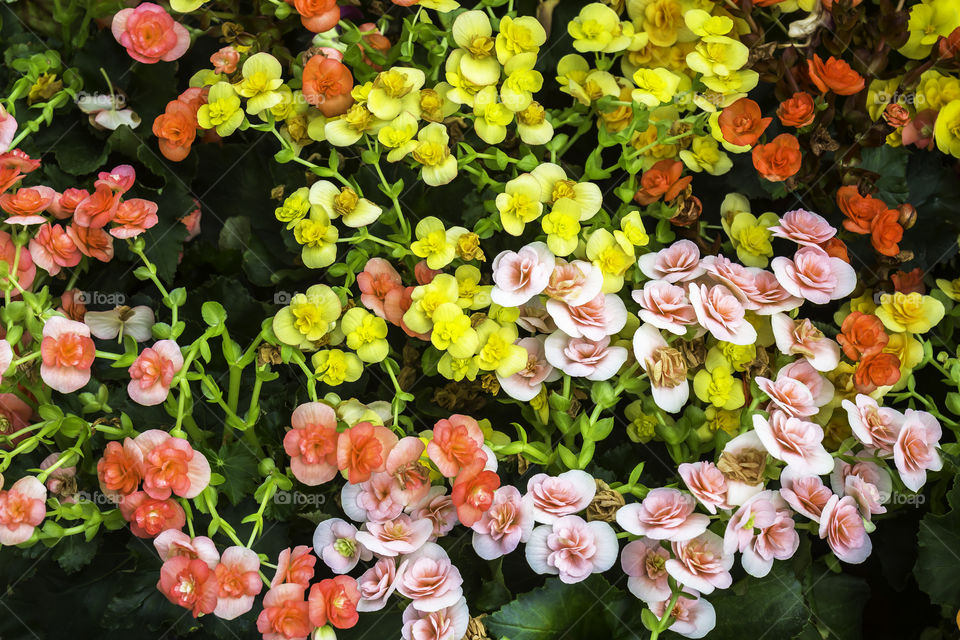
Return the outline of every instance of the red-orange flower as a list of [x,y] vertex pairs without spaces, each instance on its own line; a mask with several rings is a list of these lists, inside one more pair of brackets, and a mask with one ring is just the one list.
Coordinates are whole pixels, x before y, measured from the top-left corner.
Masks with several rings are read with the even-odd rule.
[[345,575],[340,575],[333,578],[324,579],[311,587],[308,599],[309,609],[309,618],[312,625],[319,628],[328,624],[340,629],[346,629],[355,626],[359,618],[356,607],[360,597],[357,580]]
[[304,68],[302,76],[302,90],[306,101],[318,107],[325,116],[330,117],[345,113],[353,103],[351,92],[353,85],[353,78],[349,69],[339,61],[319,55],[315,55],[308,60]]
[[692,175],[681,178],[683,167],[683,162],[666,159],[657,162],[651,168],[644,172],[641,181],[641,187],[634,196],[634,200],[641,205],[648,205],[662,198],[667,202],[671,201],[685,189],[692,179]]
[[761,176],[770,182],[781,182],[794,175],[799,171],[802,160],[802,154],[800,150],[799,142],[796,137],[790,134],[780,134],[769,143],[755,146],[752,151],[753,164]]
[[202,614],[211,614],[216,607],[219,590],[216,575],[203,560],[182,556],[174,556],[165,561],[161,568],[160,577],[157,587],[171,603],[189,609],[195,618]]
[[72,223],[66,230],[77,247],[85,256],[94,258],[102,262],[109,262],[114,254],[113,237],[103,229],[97,229],[89,227],[82,227]]
[[178,100],[168,102],[164,113],[155,118],[152,128],[154,135],[158,137],[159,148],[164,157],[172,161],[181,161],[189,154],[190,148],[196,137],[197,122],[196,117],[196,112],[187,104]]
[[865,234],[871,233],[871,222],[878,215],[887,210],[886,205],[881,201],[869,195],[861,196],[856,185],[847,185],[839,188],[837,194],[837,204],[847,219],[843,221],[844,228],[854,233]]
[[456,508],[458,518],[464,526],[470,527],[480,519],[483,513],[490,509],[493,501],[494,493],[500,485],[500,478],[495,472],[487,470],[480,471],[466,470],[455,478],[451,494],[451,499]]
[[865,85],[864,78],[850,67],[846,62],[832,56],[825,61],[815,54],[812,59],[808,59],[808,71],[811,80],[823,94],[832,91],[839,95],[852,95],[861,91]]
[[336,26],[340,19],[340,9],[335,0],[287,0],[296,10],[300,15],[303,26],[314,33],[321,33],[329,30]]
[[884,330],[881,320],[875,315],[854,311],[849,314],[843,321],[840,332],[837,337],[837,341],[841,346],[845,355],[850,359],[856,361],[863,356],[880,352],[888,343],[889,337]]
[[337,463],[339,470],[347,472],[349,483],[356,484],[368,480],[372,473],[384,470],[388,453],[398,442],[397,436],[386,427],[365,422],[361,422],[341,433],[337,443]]
[[810,124],[814,121],[816,113],[815,104],[813,99],[807,92],[797,92],[788,99],[782,102],[778,108],[777,115],[783,125],[798,128],[806,126]]
[[906,294],[915,293],[925,294],[926,289],[923,281],[924,273],[921,268],[917,267],[911,271],[907,272],[900,270],[890,275],[890,277],[896,291]]
[[854,373],[854,387],[860,393],[869,394],[879,387],[896,384],[900,377],[900,360],[896,355],[888,353],[874,353],[865,356],[861,359]]
[[832,257],[838,258],[848,263],[850,262],[846,244],[841,240],[835,236],[818,246]]
[[878,253],[888,256],[896,256],[900,251],[897,243],[902,239],[904,231],[899,222],[899,211],[886,209],[871,220],[871,244]]
[[752,146],[760,137],[772,121],[771,117],[763,118],[759,105],[754,101],[748,98],[741,98],[722,110],[718,120],[723,138],[731,144],[739,146]]

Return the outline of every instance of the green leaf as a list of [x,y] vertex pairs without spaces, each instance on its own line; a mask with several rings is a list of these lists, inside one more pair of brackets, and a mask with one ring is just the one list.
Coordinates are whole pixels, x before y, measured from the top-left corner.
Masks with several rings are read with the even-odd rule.
[[219,488],[233,504],[237,504],[255,491],[259,477],[257,472],[258,460],[245,443],[241,440],[224,445],[218,452],[215,467],[224,477],[224,482]]
[[[716,611],[717,626],[710,635],[717,638],[791,638],[801,632],[809,617],[803,598],[801,586],[788,563],[775,562],[771,573],[763,578],[748,577],[734,584],[730,589],[714,592],[709,598]],[[750,615],[744,615],[745,602],[749,603]]]
[[861,633],[863,608],[870,596],[870,588],[864,579],[846,574],[825,573],[813,576],[813,587],[808,592],[808,599],[812,604],[813,618],[811,622],[827,634],[826,636],[817,635],[825,640],[859,640]]
[[955,606],[960,600],[960,480],[957,480],[947,497],[951,508],[950,512],[940,515],[929,513],[921,520],[918,535],[919,552],[914,574],[921,589],[930,596],[931,601],[937,604]]
[[226,313],[222,305],[215,301],[208,301],[203,304],[201,311],[204,321],[211,327],[220,325],[226,320]]

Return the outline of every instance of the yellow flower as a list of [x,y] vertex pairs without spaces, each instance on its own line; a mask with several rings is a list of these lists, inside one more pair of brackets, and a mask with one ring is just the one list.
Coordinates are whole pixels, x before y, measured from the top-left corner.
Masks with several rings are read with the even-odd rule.
[[339,236],[339,231],[330,221],[326,213],[318,207],[311,207],[310,216],[297,222],[294,228],[294,235],[297,242],[303,246],[301,253],[301,259],[307,268],[324,268],[334,263],[336,259],[336,242]]
[[604,96],[618,97],[620,93],[620,87],[615,76],[607,71],[591,70],[586,60],[578,54],[568,54],[559,61],[557,69],[557,81],[560,85],[561,91],[569,94],[588,107],[592,101],[598,100]]
[[681,77],[664,68],[660,67],[653,69],[641,68],[634,73],[633,79],[638,87],[632,93],[633,100],[651,108],[656,107],[663,103],[671,102],[681,82]]
[[580,207],[572,200],[568,198],[562,198],[555,203],[551,212],[542,218],[541,223],[543,231],[547,234],[547,246],[555,256],[567,256],[575,250],[578,244],[581,226],[579,222]]
[[514,113],[505,105],[498,101],[498,94],[495,86],[487,86],[476,94],[473,107],[474,117],[474,127],[479,137],[490,145],[496,145],[502,142],[506,137],[507,130],[506,125],[513,121]]
[[604,228],[594,229],[586,243],[586,255],[588,260],[603,272],[603,281],[602,292],[607,293],[613,293],[619,291],[623,286],[625,273],[634,263],[634,247],[626,238],[622,231],[617,230],[612,233]]
[[418,117],[420,112],[420,101],[419,92],[425,81],[425,75],[423,71],[415,68],[405,67],[395,67],[381,72],[377,75],[367,96],[367,109],[377,118],[383,120],[391,120],[403,113],[408,113]]
[[934,136],[938,149],[960,159],[960,100],[953,100],[941,109],[937,116],[934,128]]
[[580,52],[598,52],[611,53],[625,50],[631,43],[633,32],[633,25],[629,23],[621,23],[617,14],[613,9],[599,2],[594,2],[583,7],[577,17],[568,23],[567,30],[574,40],[573,44],[575,49]]
[[528,361],[528,352],[522,347],[515,344],[519,335],[515,324],[502,325],[489,318],[480,323],[477,331],[479,338],[479,349],[477,356],[479,368],[484,371],[495,371],[498,376],[505,378],[511,376],[524,369]]
[[442,305],[448,303],[456,304],[459,299],[459,293],[457,281],[453,275],[440,273],[428,284],[415,287],[411,296],[412,300],[411,305],[404,315],[403,320],[407,327],[418,333],[427,333],[432,329],[434,312]]
[[260,52],[249,57],[244,63],[241,70],[242,80],[234,85],[237,93],[247,99],[246,111],[250,114],[256,114],[266,109],[270,109],[281,102],[283,97],[279,89],[282,84],[282,66],[278,60],[268,53]]
[[532,169],[531,174],[538,182],[541,190],[540,201],[544,203],[551,204],[563,198],[573,200],[580,208],[580,222],[586,221],[593,217],[600,209],[602,205],[602,194],[598,185],[590,182],[578,182],[568,179],[566,174],[562,167],[553,163],[543,163]]
[[500,97],[503,104],[513,112],[520,112],[527,108],[533,101],[533,94],[539,91],[543,85],[543,75],[534,69],[537,60],[534,52],[514,55],[506,65],[504,70],[507,76],[500,89]]
[[695,393],[700,400],[707,402],[718,408],[730,411],[741,407],[746,403],[742,384],[740,379],[733,376],[729,363],[718,363],[712,369],[706,368],[702,369],[695,375],[693,385]]
[[495,50],[500,63],[506,65],[513,56],[528,53],[538,54],[540,47],[546,42],[546,32],[538,20],[532,16],[523,16],[515,18],[504,16],[500,21],[498,34],[495,41]]
[[748,69],[743,69],[724,75],[705,76],[702,80],[709,90],[723,95],[724,99],[720,107],[728,106],[740,98],[745,97],[747,93],[757,86],[759,79],[759,74],[755,71]]
[[473,356],[478,346],[479,342],[477,331],[472,328],[470,318],[464,314],[459,305],[455,303],[443,303],[436,308],[432,316],[433,324],[431,335],[431,342],[434,347],[442,351],[446,351],[454,358],[462,359]]
[[219,82],[210,88],[207,103],[200,107],[197,114],[198,123],[202,128],[207,129],[215,128],[218,135],[222,137],[230,136],[242,123],[244,118],[240,99],[230,84],[225,82]]
[[281,206],[275,209],[275,217],[280,221],[286,223],[288,229],[296,225],[298,221],[305,217],[310,210],[311,206],[308,197],[309,191],[307,187],[301,187],[289,195],[284,201]]
[[626,428],[628,438],[634,442],[641,443],[648,443],[655,435],[655,429],[658,423],[656,417],[652,415],[644,413],[643,408],[643,404],[641,400],[636,400],[627,405],[625,411],[625,415],[629,423]]
[[454,271],[458,286],[458,305],[463,309],[478,310],[488,307],[491,303],[490,293],[493,285],[480,285],[481,273],[477,267],[470,265],[461,265]]
[[[872,80],[868,86],[866,104],[871,120],[876,121],[880,118],[887,106],[893,102],[893,98],[903,78],[902,76],[897,76],[887,80],[876,79]],[[917,91],[917,98],[923,97],[920,87]],[[906,100],[903,96],[900,101],[906,107]],[[922,74],[921,79],[921,88],[922,86],[924,77]]]
[[324,120],[324,138],[334,146],[350,146],[359,141],[365,133],[373,130],[377,121],[369,110],[362,104],[353,104],[347,113],[339,117]]
[[868,314],[874,314],[878,306],[875,302],[872,288],[864,291],[860,297],[851,299],[850,310]]
[[458,15],[452,26],[452,34],[455,42],[464,53],[459,62],[459,71],[467,80],[478,86],[487,86],[495,84],[499,80],[501,68],[494,51],[495,41],[492,35],[492,28],[489,18],[485,12],[478,10],[469,10]]
[[448,56],[445,66],[445,80],[452,87],[446,95],[453,103],[466,105],[472,107],[475,96],[480,89],[488,85],[478,85],[467,78],[460,69],[460,63],[466,55],[466,51],[462,49],[456,49]]
[[940,279],[936,279],[936,285],[949,299],[956,301],[960,301],[960,278],[952,280]]
[[913,370],[923,359],[923,344],[918,340],[908,333],[891,333],[887,345],[883,348],[883,352],[896,355],[900,362],[901,378],[892,386],[891,391],[898,391],[906,386],[907,380]]
[[378,131],[378,140],[385,147],[390,149],[386,157],[389,162],[398,162],[417,147],[413,140],[418,130],[418,122],[412,114],[404,112]]
[[504,307],[492,303],[487,312],[487,317],[501,324],[507,324],[514,323],[518,320],[520,312],[519,307]]
[[529,106],[516,114],[517,120],[517,130],[522,142],[531,146],[545,145],[554,137],[554,127],[546,118],[545,108],[536,101],[532,101]]
[[727,173],[732,167],[732,161],[726,152],[720,150],[718,142],[711,137],[701,136],[695,136],[692,141],[690,149],[682,149],[679,153],[680,158],[688,169],[695,172],[705,172],[711,175],[721,175]]
[[645,230],[639,211],[631,211],[620,220],[620,226],[623,233],[628,242],[635,247],[640,247],[648,245],[650,239]]
[[459,382],[465,378],[471,381],[475,380],[479,370],[476,356],[464,358],[455,358],[448,352],[443,354],[438,362],[437,367],[439,373],[447,379]]
[[420,117],[429,122],[441,122],[447,117],[458,111],[458,104],[452,101],[448,96],[453,88],[448,82],[440,82],[432,89],[422,89],[420,92]]
[[701,9],[693,9],[686,12],[684,16],[685,23],[690,30],[697,35],[702,37],[709,36],[723,36],[730,32],[733,28],[733,20],[726,16],[711,16],[708,12]]
[[735,436],[739,434],[740,418],[741,414],[741,410],[728,410],[716,407],[712,405],[705,409],[706,424],[711,431],[716,432],[721,430],[730,435]]
[[726,76],[744,66],[748,60],[749,50],[744,44],[726,36],[704,36],[692,52],[686,56],[687,65],[693,70],[705,76]]
[[352,188],[348,187],[337,188],[333,183],[322,179],[311,186],[309,192],[309,200],[311,205],[319,208],[331,219],[340,218],[347,227],[358,228],[368,226],[377,220],[383,212],[381,208],[365,198],[360,197]]
[[647,33],[650,41],[653,45],[661,47],[671,47],[679,40],[683,41],[695,38],[686,25],[684,19],[685,12],[692,8],[693,3],[685,0],[628,0],[627,5],[628,14],[633,19],[636,31],[643,31]]
[[461,6],[456,0],[420,0],[417,5],[421,7],[435,10],[441,13],[448,13],[455,10]]
[[363,365],[360,359],[356,354],[336,349],[319,351],[313,355],[311,361],[319,380],[331,386],[336,386],[345,382],[353,382],[359,379],[363,371]]
[[773,256],[773,250],[771,242],[772,234],[768,228],[779,223],[779,219],[777,215],[771,212],[764,213],[759,218],[748,212],[740,212],[735,215],[730,225],[729,235],[741,263],[749,267],[765,268]]
[[738,372],[742,372],[746,370],[747,366],[755,360],[756,356],[756,345],[752,344],[748,345],[736,345],[723,341],[719,341],[708,351],[705,363],[706,369],[712,369],[720,364],[723,364]]
[[887,329],[894,332],[926,333],[941,321],[945,313],[944,304],[935,298],[915,292],[908,294],[897,292],[893,294],[882,294],[881,303],[875,313]]
[[416,256],[426,259],[427,265],[430,269],[441,269],[450,263],[456,256],[457,240],[461,234],[467,231],[461,227],[453,227],[447,230],[440,219],[433,216],[429,216],[419,221],[415,229],[417,240],[411,244],[411,249]]
[[540,198],[541,194],[540,184],[532,174],[522,174],[506,183],[505,192],[497,195],[496,200],[496,206],[499,212],[501,223],[505,231],[511,235],[518,236],[522,234],[526,223],[536,220],[542,214],[543,206]]
[[919,60],[927,57],[940,37],[946,37],[954,30],[960,26],[960,15],[954,0],[926,0],[911,7],[907,28],[910,34],[908,40],[898,51],[905,56],[915,60]]
[[344,314],[341,320],[341,330],[345,336],[347,346],[357,352],[357,356],[364,362],[371,363],[379,362],[385,359],[389,352],[389,344],[386,339],[387,333],[387,326],[385,320],[360,307],[353,307]]
[[320,284],[309,287],[305,293],[299,293],[293,296],[289,305],[280,310],[273,319],[273,330],[278,339],[286,344],[303,348],[311,348],[312,342],[320,339],[334,328],[340,316],[342,307],[339,297],[329,286]]
[[429,186],[440,186],[451,182],[456,176],[458,172],[458,166],[457,159],[449,152],[449,137],[446,127],[437,123],[431,123],[420,130],[417,139],[417,145],[412,152],[413,158],[422,165],[421,176],[425,184]]
[[[917,88],[914,97],[914,106],[917,111],[929,109],[939,110],[952,101],[960,98],[960,79],[950,75],[945,75],[935,70],[931,69],[921,75],[920,84]],[[901,95],[901,102],[906,103],[906,98]],[[903,105],[909,107],[909,103]]]

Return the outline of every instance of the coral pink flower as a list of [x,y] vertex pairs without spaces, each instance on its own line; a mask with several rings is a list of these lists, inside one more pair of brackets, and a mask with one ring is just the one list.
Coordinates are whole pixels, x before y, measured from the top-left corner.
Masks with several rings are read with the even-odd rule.
[[415,504],[424,498],[431,489],[429,470],[420,460],[425,448],[423,441],[419,438],[414,436],[408,436],[399,440],[388,455],[385,468],[385,474],[394,480],[391,486],[391,498],[405,507]]
[[619,346],[611,346],[609,335],[597,341],[581,338],[574,338],[559,330],[547,337],[544,343],[545,355],[550,364],[572,377],[582,377],[592,381],[607,380],[616,374],[626,361],[629,355],[627,349]]
[[[699,593],[691,589],[685,589],[682,596],[676,601],[670,615],[670,619],[675,621],[667,628],[671,631],[688,638],[695,639],[703,638],[713,630],[716,624],[716,613],[714,608],[708,601],[699,597]],[[650,609],[657,617],[662,619],[668,612],[666,610],[669,605],[671,598],[667,598],[659,602],[650,604]],[[685,596],[691,592],[695,599]]]
[[880,406],[876,400],[864,394],[857,394],[855,403],[845,399],[841,403],[842,407],[846,410],[850,426],[853,433],[868,449],[876,450],[881,456],[889,456],[893,454],[894,446],[905,419],[903,415],[894,409]]
[[753,415],[754,430],[766,449],[773,457],[786,463],[798,473],[804,475],[821,475],[830,473],[834,464],[832,456],[826,451],[823,445],[824,430],[817,424],[805,421],[782,412],[774,411],[767,420],[761,415]]
[[451,496],[446,493],[446,488],[442,486],[432,486],[424,497],[410,509],[411,516],[414,520],[423,519],[429,520],[433,526],[431,542],[449,533],[458,522],[457,511]]
[[807,319],[796,321],[783,313],[778,313],[771,316],[772,329],[778,349],[785,355],[802,355],[817,371],[831,371],[837,367],[840,359],[840,346],[833,340],[828,338]]
[[202,614],[212,613],[217,605],[218,586],[216,575],[202,560],[189,558],[184,556],[178,556],[163,562],[157,587],[171,603],[189,609],[195,618]]
[[689,386],[686,362],[678,350],[669,346],[658,329],[651,324],[645,323],[638,328],[634,334],[633,340],[634,356],[641,367],[647,374],[650,380],[652,396],[656,405],[660,408],[671,413],[678,413],[686,403],[689,397]]
[[67,232],[78,248],[85,256],[90,257],[102,262],[109,262],[114,256],[113,237],[102,229],[79,226],[75,222],[67,228]]
[[808,417],[814,415],[818,412],[811,390],[800,381],[788,376],[778,376],[777,380],[773,381],[760,376],[755,379],[760,390],[772,400],[772,406],[791,417]]
[[704,269],[700,262],[700,251],[698,246],[690,240],[680,240],[658,252],[642,255],[638,260],[638,265],[642,273],[647,277],[654,280],[661,280],[671,283],[693,281],[704,273]]
[[186,228],[188,234],[184,241],[187,242],[197,237],[201,233],[200,223],[201,225],[202,211],[198,201],[194,200],[196,207],[194,210],[187,214],[179,220]]
[[696,314],[686,297],[686,293],[682,287],[663,281],[650,281],[645,284],[642,290],[636,290],[632,292],[632,297],[641,307],[639,314],[640,319],[644,322],[677,335],[684,335],[687,330],[687,326],[696,323]]
[[0,393],[0,435],[10,438],[9,442],[0,443],[0,449],[10,449],[29,434],[25,433],[10,439],[11,435],[20,431],[28,426],[33,415],[33,409],[13,393]]
[[340,433],[337,443],[337,463],[339,470],[347,472],[349,482],[355,484],[368,480],[372,473],[384,470],[389,452],[398,442],[397,436],[389,429],[381,425],[374,425],[368,422],[362,422]]
[[721,255],[703,257],[701,264],[710,277],[728,288],[741,302],[746,309],[755,309],[758,305],[752,301],[757,295],[758,291],[756,287],[756,274],[763,270],[755,268],[748,268]]
[[698,323],[716,338],[737,345],[746,345],[755,343],[757,339],[756,329],[745,319],[745,308],[738,298],[725,285],[715,285],[711,287],[701,284],[691,283],[688,288],[689,299],[695,311]]
[[445,550],[437,544],[428,542],[416,552],[406,559],[407,565],[397,579],[397,591],[402,595],[413,600],[412,606],[422,612],[432,612],[454,605],[463,595],[461,574],[451,562]]
[[575,338],[584,338],[595,341],[617,333],[625,326],[627,319],[626,307],[620,297],[614,294],[599,294],[592,299],[578,306],[572,306],[562,301],[550,299],[546,303],[546,308],[558,328],[568,335]]
[[552,523],[539,526],[534,529],[525,547],[525,553],[528,564],[538,574],[558,575],[562,583],[573,584],[586,579],[590,574],[603,572],[611,568],[617,561],[619,547],[615,532],[609,524],[603,521],[586,522],[579,516],[571,515],[559,519]]
[[360,298],[362,304],[381,318],[388,319],[384,307],[387,296],[394,290],[403,289],[403,284],[400,276],[395,269],[387,260],[380,258],[371,258],[367,262],[363,270],[356,275],[357,284],[361,292]]
[[115,218],[120,202],[120,193],[115,191],[109,186],[105,184],[99,184],[93,193],[78,204],[74,211],[74,225],[99,229],[105,226]]
[[68,188],[61,194],[57,194],[47,209],[54,217],[61,220],[69,218],[72,216],[77,206],[90,195],[86,189]]
[[114,15],[111,27],[112,33],[117,42],[126,49],[131,58],[139,62],[150,64],[162,61],[169,62],[180,58],[190,46],[190,35],[186,28],[177,22],[159,5],[149,2],[143,2],[135,8],[122,9]]
[[[14,264],[17,263],[15,278],[16,282],[25,290],[29,290],[33,283],[36,273],[36,267],[29,252],[18,247],[7,232],[0,230],[0,262],[6,265],[5,273],[11,273],[14,269]],[[16,300],[21,295],[18,289],[13,288],[11,297]],[[0,279],[0,285],[10,287],[6,276]],[[19,250],[19,260],[16,259]]]
[[40,373],[44,382],[52,388],[62,393],[71,393],[85,386],[90,378],[90,368],[95,358],[95,347],[91,338],[89,329],[85,324],[55,316],[48,319],[44,325],[41,345],[42,363]]
[[774,236],[790,240],[802,246],[818,246],[828,241],[836,235],[837,230],[833,227],[821,215],[802,209],[797,209],[784,214],[779,224],[768,228]]
[[665,568],[666,561],[670,556],[669,552],[661,546],[659,542],[643,538],[629,543],[623,548],[621,555],[621,566],[623,571],[628,577],[627,588],[633,595],[649,604],[669,599],[671,592],[668,582],[668,574]]
[[426,448],[428,456],[443,476],[450,478],[457,476],[464,469],[482,469],[487,460],[479,451],[484,442],[484,436],[476,420],[469,416],[454,413],[450,418],[438,421],[433,428],[433,436]]
[[682,541],[672,541],[673,558],[666,561],[665,567],[668,573],[681,585],[709,594],[716,588],[724,589],[732,585],[732,577],[730,573],[734,560],[732,553],[725,552],[723,538],[710,531],[704,531],[694,538]]
[[710,522],[709,516],[695,513],[696,501],[692,496],[671,488],[656,488],[651,490],[641,502],[628,504],[620,508],[616,514],[616,520],[622,529],[634,535],[642,535],[655,540],[668,540],[672,541],[689,540],[703,533]]
[[939,471],[944,464],[937,450],[942,433],[940,424],[932,414],[922,411],[907,409],[893,449],[895,465],[905,486],[913,491],[917,491],[925,484],[927,471]]
[[43,522],[46,511],[45,503],[47,495],[47,488],[35,476],[26,476],[16,481],[8,490],[0,491],[0,545],[15,545],[29,540],[33,534],[35,528]]
[[[81,300],[80,291],[76,289],[70,289],[65,291],[61,294],[60,305],[57,311],[63,314],[69,319],[81,322],[85,320],[85,315],[87,311],[85,304]],[[95,335],[94,331],[90,331]]]
[[442,269],[430,269],[427,265],[426,260],[421,260],[416,264],[414,269],[415,277],[418,285],[425,285],[431,283],[436,276],[444,272]]
[[143,462],[143,452],[133,439],[125,438],[122,444],[115,441],[107,442],[103,457],[97,462],[97,472],[101,490],[114,502],[120,502],[123,496],[129,495],[136,491],[142,478],[141,469]]
[[678,472],[688,489],[699,502],[712,514],[716,514],[718,509],[729,509],[726,499],[728,488],[726,478],[714,463],[702,461],[694,463],[684,463],[679,465]]
[[312,625],[319,627],[329,624],[336,628],[344,629],[353,627],[357,623],[359,618],[356,607],[360,598],[360,593],[355,579],[348,576],[341,575],[334,578],[325,579],[312,586],[309,593],[308,602],[309,619]]
[[500,485],[500,478],[494,471],[486,470],[479,471],[474,468],[466,468],[461,471],[454,481],[451,493],[451,499],[456,509],[457,517],[464,526],[470,527],[481,518],[482,514],[488,510],[492,504],[495,491]]
[[112,222],[121,226],[112,228],[109,233],[116,238],[124,239],[138,236],[158,223],[158,206],[155,202],[138,198],[121,201],[118,207]]
[[211,569],[215,568],[221,559],[214,543],[209,537],[199,536],[192,538],[182,531],[175,529],[169,529],[162,532],[154,539],[153,543],[161,560],[166,561],[174,557],[183,556],[189,559],[200,559]]
[[372,557],[370,550],[359,544],[356,538],[358,532],[354,525],[339,518],[330,518],[319,523],[313,535],[313,547],[315,552],[334,573],[341,574],[351,571],[361,559],[368,560]]
[[775,491],[764,491],[752,497],[736,512],[728,523],[723,542],[725,553],[730,554],[739,550],[742,554],[741,564],[749,575],[760,578],[766,576],[772,568],[774,559],[784,560],[793,556],[799,545],[799,538],[791,512],[786,501]]
[[819,529],[819,535],[821,539],[826,539],[831,549],[839,560],[852,564],[862,563],[870,554],[872,550],[872,544],[865,527],[856,502],[851,496],[841,497],[833,495],[822,510]]
[[34,263],[44,269],[51,275],[57,275],[63,267],[73,267],[80,263],[82,255],[73,241],[61,225],[44,224],[30,241],[29,246],[29,251]]
[[271,589],[286,583],[301,585],[305,590],[314,576],[314,569],[317,559],[311,552],[311,547],[304,545],[298,545],[292,549],[288,548],[281,551],[278,557],[276,572],[271,582]]
[[496,559],[515,550],[520,542],[526,542],[534,526],[532,500],[528,497],[524,499],[516,488],[508,485],[498,488],[494,494],[493,504],[472,527],[474,531],[472,543],[477,555],[486,560]]
[[131,379],[127,387],[128,394],[133,401],[144,406],[151,406],[163,403],[168,395],[172,379],[182,367],[184,361],[179,346],[173,340],[161,340],[154,343],[153,347],[144,349],[128,370]]
[[211,473],[209,463],[204,455],[194,450],[185,439],[175,437],[163,431],[154,429],[142,433],[133,440],[143,452],[143,466],[142,470],[144,491],[153,498],[161,500],[169,498],[171,494],[190,499],[196,497],[209,485]]
[[527,495],[531,501],[532,514],[535,521],[550,524],[562,517],[575,514],[586,509],[595,496],[596,484],[592,476],[581,470],[570,470],[554,477],[541,473],[529,478],[527,485]]
[[781,484],[780,495],[790,506],[796,512],[807,517],[815,522],[819,523],[823,508],[833,495],[829,487],[825,486],[819,476],[797,474],[792,468],[788,467],[782,471],[780,480]]
[[[50,494],[58,498],[61,503],[71,504],[76,502],[74,495],[77,489],[76,474],[78,468],[74,465],[63,465],[54,469],[46,479],[45,485]],[[63,454],[59,452],[54,452],[47,456],[41,463],[39,469],[45,470],[55,465]]]
[[108,172],[103,171],[98,173],[98,178],[94,184],[95,188],[103,185],[123,195],[135,185],[136,175],[135,169],[131,165],[125,164],[115,167]]
[[459,640],[464,637],[470,622],[470,617],[465,598],[461,597],[458,601],[448,607],[432,612],[424,612],[411,605],[407,606],[403,613],[401,635],[404,640]]
[[603,281],[603,272],[591,263],[580,260],[575,260],[569,263],[561,259],[557,259],[547,285],[543,292],[552,299],[573,306],[584,304],[591,300],[601,293]]
[[770,262],[777,279],[785,290],[794,296],[805,299],[815,304],[825,304],[830,301],[843,298],[852,293],[857,283],[856,273],[852,267],[841,259],[829,256],[822,248],[811,246],[804,246],[797,251],[793,260],[785,257],[776,257]]
[[521,338],[516,344],[524,348],[528,354],[527,366],[520,371],[508,377],[503,377],[498,372],[497,377],[503,391],[511,397],[522,402],[529,402],[541,392],[544,382],[551,382],[560,378],[561,374],[546,360],[543,336]]
[[120,504],[121,513],[130,525],[132,533],[138,537],[145,538],[151,538],[168,529],[181,529],[186,522],[186,516],[182,507],[172,498],[161,500],[153,499],[142,491],[137,491],[131,494],[124,496]]
[[492,263],[494,287],[491,291],[491,298],[493,302],[505,307],[514,307],[522,304],[543,291],[549,283],[556,264],[556,257],[543,242],[533,242],[521,248],[518,252],[504,251],[497,255]]
[[315,486],[327,482],[337,475],[337,447],[336,414],[330,406],[319,402],[309,402],[296,407],[291,417],[292,429],[285,434],[283,442],[284,450],[291,458],[291,469],[295,477],[301,482],[309,486]]
[[38,214],[48,208],[53,201],[57,194],[52,188],[45,186],[36,186],[27,188],[22,188],[11,194],[0,195],[0,207],[10,216],[4,222],[11,224],[31,225],[45,223],[46,219]]
[[237,64],[239,60],[239,52],[232,46],[227,46],[220,49],[210,56],[210,61],[217,73],[229,75],[235,72],[237,68]]
[[802,299],[792,295],[782,287],[776,276],[771,272],[757,268],[753,271],[754,279],[754,291],[750,292],[749,297],[752,309],[759,315],[771,315],[775,313],[790,311],[799,307],[802,303]]
[[251,610],[256,596],[261,592],[263,585],[259,575],[260,560],[255,551],[239,546],[233,546],[224,550],[220,563],[215,568],[216,581],[218,585],[218,597],[214,615],[224,620],[232,620]]
[[361,612],[370,611],[378,611],[384,608],[389,598],[397,587],[398,578],[406,567],[406,560],[398,566],[396,560],[390,557],[379,558],[375,565],[362,574],[358,581],[358,587],[360,594],[360,599],[357,605],[357,610]]
[[810,391],[814,406],[821,407],[830,402],[835,394],[835,389],[832,383],[822,375],[805,359],[800,359],[784,366],[777,372],[777,380],[789,378],[799,381]]
[[306,640],[315,627],[310,620],[308,604],[304,597],[307,586],[294,583],[286,583],[271,587],[264,598],[263,609],[257,619],[257,629],[263,636],[264,640]]
[[424,545],[430,537],[433,531],[433,525],[431,521],[424,519],[413,520],[409,515],[401,514],[391,521],[380,523],[369,522],[365,524],[366,529],[356,533],[356,541],[378,556],[393,557],[401,555],[408,555],[416,551]]

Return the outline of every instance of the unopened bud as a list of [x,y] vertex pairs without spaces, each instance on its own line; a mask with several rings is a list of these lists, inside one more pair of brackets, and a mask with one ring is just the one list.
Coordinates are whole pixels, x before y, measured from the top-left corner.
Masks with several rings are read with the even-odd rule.
[[913,227],[917,220],[917,211],[910,203],[905,203],[898,206],[899,215],[898,222],[905,230]]

